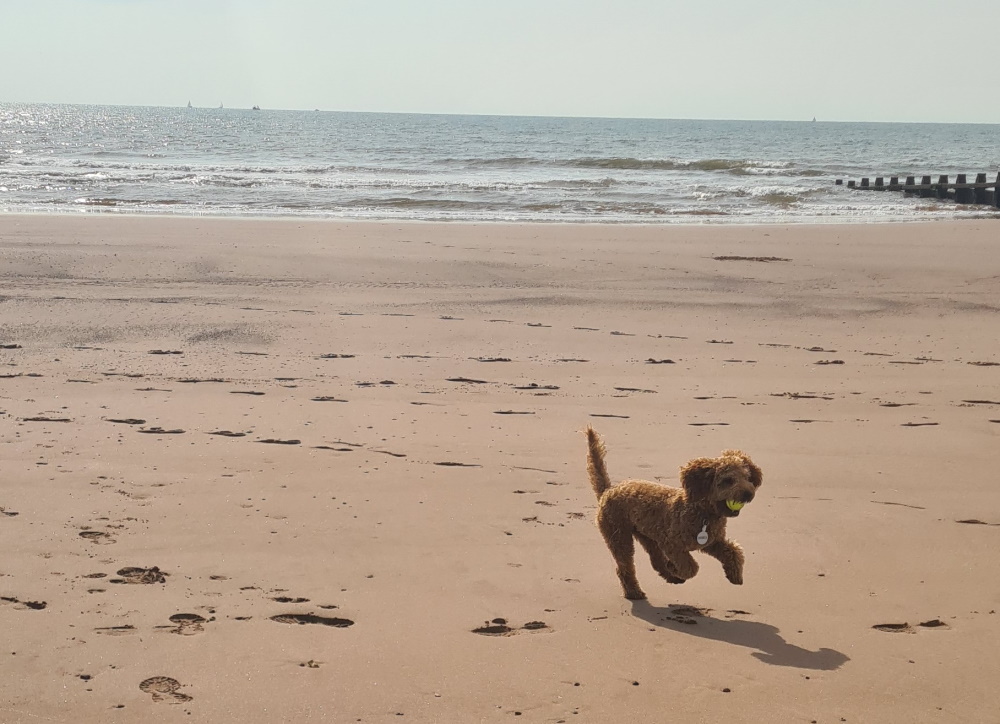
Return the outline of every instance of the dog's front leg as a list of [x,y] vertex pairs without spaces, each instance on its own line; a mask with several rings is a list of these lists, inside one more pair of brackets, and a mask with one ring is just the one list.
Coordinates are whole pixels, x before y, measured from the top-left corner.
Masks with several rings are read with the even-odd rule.
[[721,540],[712,543],[702,548],[703,552],[715,558],[721,562],[728,580],[735,585],[742,585],[743,579],[744,554],[742,549],[737,543],[727,540]]
[[699,569],[698,564],[689,551],[672,546],[661,546],[667,559],[668,569],[682,582],[692,578],[696,575]]

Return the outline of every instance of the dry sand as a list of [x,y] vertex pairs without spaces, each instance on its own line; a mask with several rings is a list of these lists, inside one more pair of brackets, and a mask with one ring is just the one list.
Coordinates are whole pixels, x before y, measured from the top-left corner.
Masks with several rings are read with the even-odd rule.
[[[1,722],[729,722],[996,722],[995,683],[1000,675],[1000,487],[997,472],[1000,430],[1000,257],[996,222],[794,227],[485,226],[132,218],[3,216],[0,223],[0,711]],[[641,558],[638,571],[648,602],[623,600],[610,557],[593,523],[594,500],[586,482],[582,430],[591,423],[605,436],[611,475],[672,481],[685,459],[745,448],[764,470],[764,488],[729,529],[747,551],[746,585],[733,587],[710,558],[685,586],[666,585]]]

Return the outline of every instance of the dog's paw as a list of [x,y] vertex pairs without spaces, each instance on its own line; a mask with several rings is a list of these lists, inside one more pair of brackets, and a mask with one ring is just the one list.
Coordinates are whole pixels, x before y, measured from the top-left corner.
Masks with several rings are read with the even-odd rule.
[[645,600],[647,597],[645,593],[641,590],[638,589],[630,591],[625,591],[625,598],[629,600]]
[[730,583],[734,585],[743,585],[743,576],[742,571],[727,571],[726,576]]

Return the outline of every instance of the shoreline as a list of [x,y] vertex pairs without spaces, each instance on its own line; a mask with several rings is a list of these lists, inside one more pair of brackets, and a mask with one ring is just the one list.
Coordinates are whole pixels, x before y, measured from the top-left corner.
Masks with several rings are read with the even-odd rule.
[[[489,225],[506,226],[531,225],[560,227],[566,226],[651,227],[682,227],[718,226],[725,227],[786,226],[803,227],[850,226],[938,223],[958,223],[982,221],[1000,221],[1000,213],[987,206],[981,207],[965,205],[949,215],[908,218],[886,218],[859,215],[852,217],[790,217],[772,220],[757,218],[741,221],[738,215],[707,213],[684,213],[682,220],[657,219],[646,222],[630,220],[622,221],[589,220],[583,221],[542,220],[466,219],[424,219],[380,217],[376,218],[324,216],[290,212],[286,215],[172,214],[129,210],[120,212],[71,209],[63,211],[0,211],[0,217],[112,218],[187,219],[198,220],[265,221],[395,224]],[[703,218],[702,222],[688,219]]]

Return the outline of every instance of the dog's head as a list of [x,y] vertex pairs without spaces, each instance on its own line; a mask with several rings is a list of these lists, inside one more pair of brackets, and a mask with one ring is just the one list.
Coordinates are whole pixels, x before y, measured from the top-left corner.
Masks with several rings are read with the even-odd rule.
[[732,517],[738,516],[742,505],[751,502],[762,482],[762,471],[744,452],[737,450],[725,450],[718,458],[700,458],[689,461],[680,471],[681,484],[691,502],[709,506],[721,516]]

